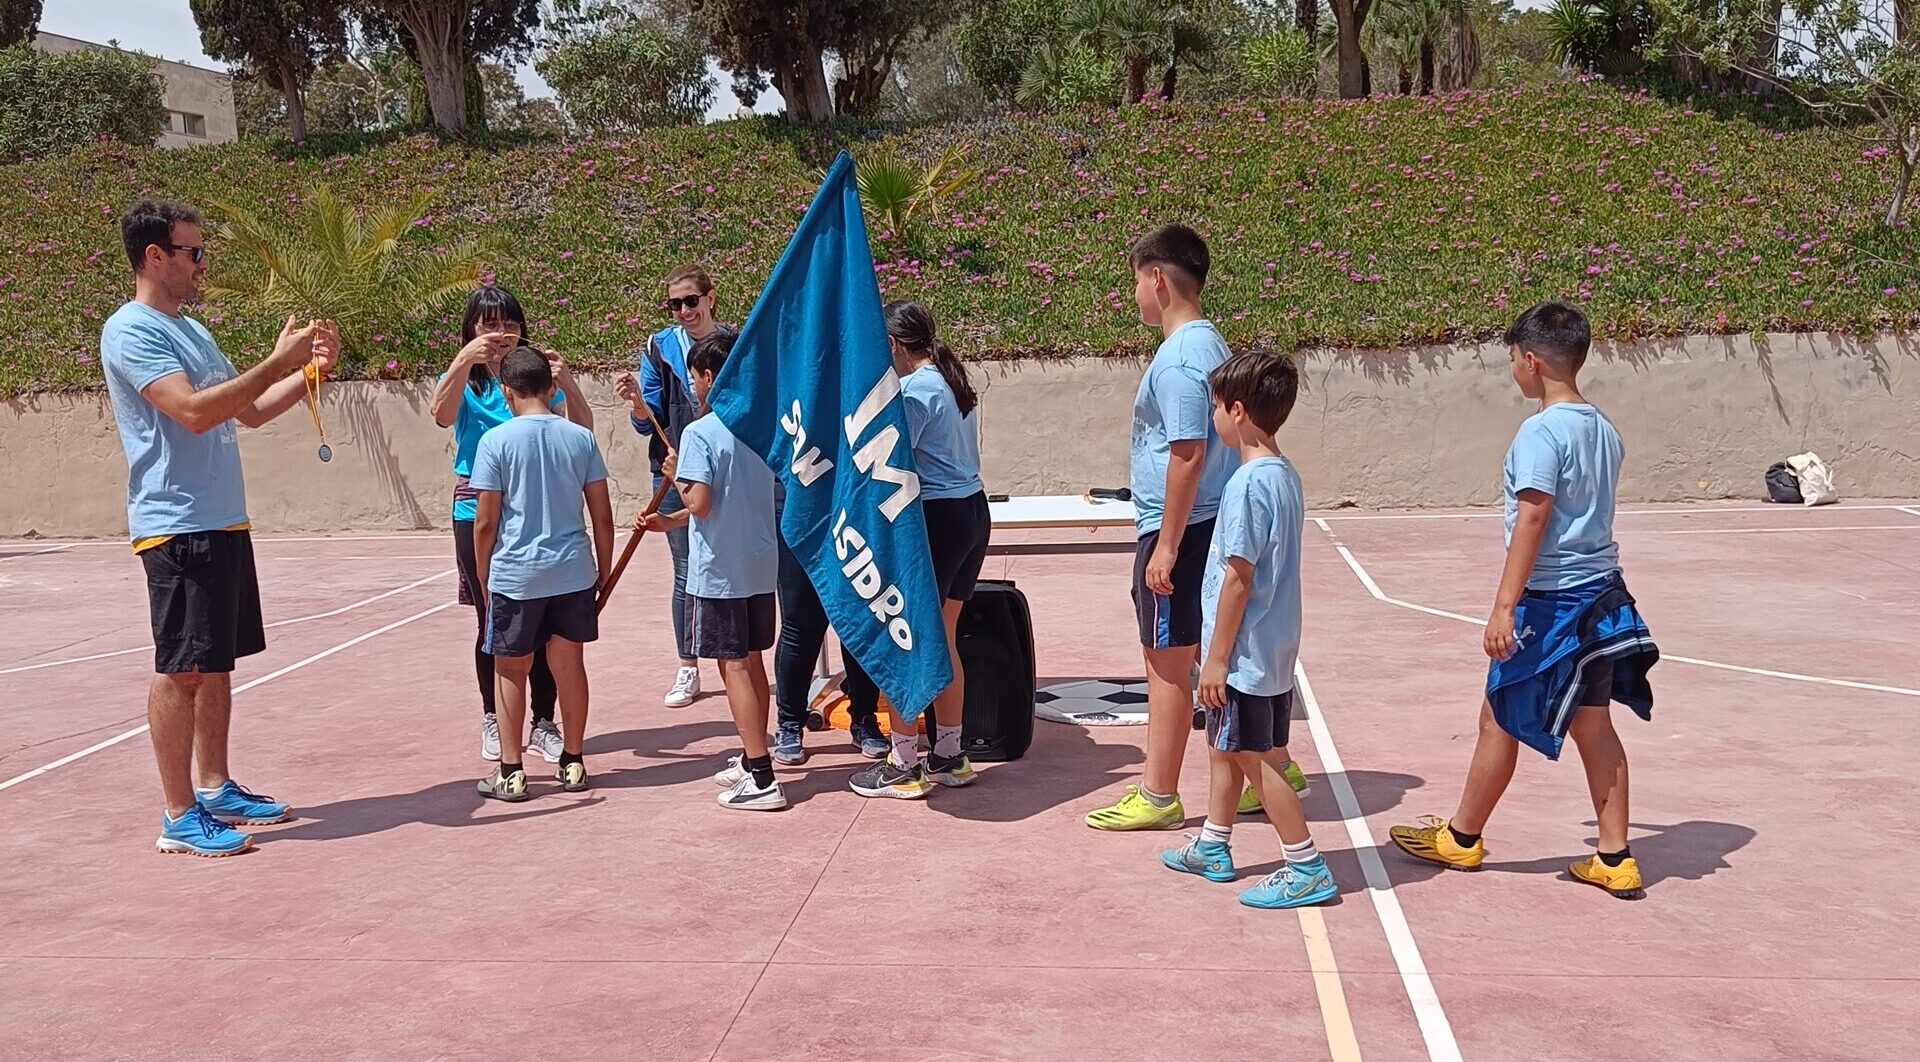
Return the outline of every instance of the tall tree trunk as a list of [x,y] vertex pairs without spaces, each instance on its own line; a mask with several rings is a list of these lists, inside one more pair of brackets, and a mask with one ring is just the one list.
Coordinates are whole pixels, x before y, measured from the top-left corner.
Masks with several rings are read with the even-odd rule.
[[474,56],[468,54],[463,73],[464,105],[469,134],[483,134],[489,133],[485,87],[478,61]]
[[396,12],[415,42],[433,124],[445,135],[458,138],[467,132],[465,31],[470,5],[426,4],[408,4]]
[[1338,79],[1340,96],[1344,99],[1365,98],[1369,93],[1370,87],[1365,54],[1361,42],[1361,34],[1372,0],[1330,0],[1337,25],[1338,39]]
[[282,65],[280,86],[288,112],[290,131],[293,143],[304,144],[307,138],[307,128],[304,87],[297,73],[290,64]]
[[1442,92],[1454,92],[1473,87],[1481,64],[1480,42],[1470,18],[1459,18],[1449,15],[1446,20],[1448,47],[1440,67],[1438,89]]
[[1169,63],[1162,80],[1160,96],[1167,101],[1174,98],[1177,87],[1179,67],[1179,60],[1177,55]]
[[1143,100],[1146,90],[1146,78],[1148,70],[1148,56],[1139,52],[1127,55],[1127,102],[1137,104]]
[[1419,47],[1418,61],[1419,65],[1419,94],[1423,96],[1434,94],[1436,65],[1435,60],[1435,47],[1431,35],[1422,37]]
[[775,86],[785,101],[789,117],[807,123],[831,122],[835,114],[831,87],[824,71],[824,58],[820,50],[802,48],[799,55],[785,69],[773,71]]
[[1318,28],[1319,0],[1295,0],[1295,10],[1294,21],[1296,28],[1305,33],[1317,52],[1318,38]]

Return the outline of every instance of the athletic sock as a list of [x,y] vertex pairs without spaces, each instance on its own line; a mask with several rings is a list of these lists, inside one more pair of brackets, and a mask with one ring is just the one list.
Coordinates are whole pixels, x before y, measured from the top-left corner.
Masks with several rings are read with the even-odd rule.
[[1203,823],[1201,835],[1201,840],[1218,843],[1224,845],[1230,844],[1232,826],[1230,823],[1225,825],[1216,824],[1210,818]]
[[1145,800],[1155,808],[1162,809],[1170,807],[1177,799],[1177,794],[1168,794],[1164,795],[1155,793],[1143,783],[1139,791]]
[[755,787],[759,789],[766,789],[774,784],[775,779],[770,755],[754,758],[742,754],[742,764],[752,777]]
[[933,752],[944,759],[955,759],[961,754],[961,737],[962,727],[936,724],[936,737]]
[[1622,848],[1618,853],[1597,852],[1598,856],[1605,865],[1611,867],[1618,867],[1631,855],[1630,846]]
[[1320,856],[1313,840],[1310,838],[1304,841],[1296,843],[1283,843],[1283,853],[1287,862],[1293,865],[1309,863],[1319,860]]
[[1481,834],[1466,834],[1449,824],[1447,828],[1457,845],[1463,848],[1470,848],[1480,841]]
[[563,751],[558,765],[563,769],[572,764],[583,764],[583,754],[569,753]]
[[909,728],[896,726],[889,735],[891,747],[891,761],[896,767],[909,768],[918,763],[918,735]]
[[524,770],[522,762],[509,762],[502,760],[499,767],[499,776],[503,779],[510,777],[515,772]]

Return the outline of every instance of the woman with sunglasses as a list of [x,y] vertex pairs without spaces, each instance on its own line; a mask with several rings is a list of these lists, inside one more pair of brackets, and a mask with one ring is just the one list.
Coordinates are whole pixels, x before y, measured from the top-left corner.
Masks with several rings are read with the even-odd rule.
[[[483,434],[514,417],[497,379],[501,359],[524,341],[528,329],[525,314],[518,300],[504,288],[489,285],[473,292],[463,315],[461,329],[462,346],[438,382],[430,405],[436,425],[453,430],[455,447],[452,518],[459,576],[459,602],[476,607],[479,631],[473,651],[483,711],[482,754],[487,761],[499,761],[501,752],[496,713],[493,657],[486,651],[487,605],[477,586],[474,526],[477,493],[468,484],[472,461]],[[557,763],[564,749],[554,718],[557,690],[543,650],[535,652],[531,677],[531,746],[549,762]],[[580,426],[592,429],[591,408],[561,357],[547,350],[557,386],[552,409]]]
[[[665,279],[666,296],[663,307],[676,323],[649,336],[637,376],[623,373],[616,382],[616,393],[632,407],[630,422],[637,433],[649,439],[649,459],[655,491],[662,489],[661,465],[670,447],[677,453],[683,429],[703,415],[692,389],[686,358],[694,343],[717,332],[734,333],[737,329],[717,321],[715,284],[702,267],[689,264],[673,270]],[[685,617],[688,535],[685,527],[667,532],[673,567],[672,621],[679,662],[674,681],[663,701],[668,708],[691,705],[700,693],[700,672],[692,651]],[[673,513],[684,507],[673,484],[667,484],[660,511]]]

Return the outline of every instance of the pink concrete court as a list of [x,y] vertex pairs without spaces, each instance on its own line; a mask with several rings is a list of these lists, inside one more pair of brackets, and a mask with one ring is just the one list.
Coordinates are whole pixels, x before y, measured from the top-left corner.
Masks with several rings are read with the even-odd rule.
[[[1653,725],[1617,714],[1633,762],[1634,850],[1649,878],[1646,900],[1624,903],[1561,875],[1592,841],[1591,813],[1575,754],[1555,765],[1528,756],[1489,831],[1490,865],[1479,874],[1441,873],[1387,846],[1388,825],[1450,810],[1468,757],[1484,663],[1478,629],[1501,559],[1493,514],[1325,514],[1307,524],[1303,709],[1291,745],[1315,786],[1306,809],[1344,891],[1334,905],[1296,913],[1239,908],[1236,893],[1279,859],[1265,821],[1243,818],[1234,835],[1244,881],[1220,886],[1165,871],[1155,856],[1179,834],[1099,835],[1080,820],[1136,776],[1143,730],[1041,724],[1027,759],[983,768],[981,785],[918,803],[861,800],[844,787],[859,761],[836,734],[812,735],[809,765],[782,772],[796,806],[769,816],[722,811],[708,777],[733,744],[723,703],[711,695],[682,711],[659,706],[668,677],[664,544],[645,544],[588,659],[596,696],[588,748],[593,791],[563,795],[534,757],[537,799],[517,806],[481,803],[469,610],[454,604],[450,540],[438,535],[260,538],[270,648],[236,674],[235,766],[244,783],[295,804],[296,821],[254,830],[256,851],[220,862],[154,855],[159,796],[143,725],[148,645],[141,571],[122,543],[0,542],[5,637],[0,650],[0,1058],[447,1059],[530,1055],[576,1059],[1104,1059],[1908,1059],[1920,1056],[1920,932],[1912,913],[1920,778],[1920,504],[1856,502],[1829,509],[1629,506],[1617,522],[1630,583],[1662,647]],[[986,574],[1013,577],[1031,598],[1043,676],[1136,676],[1124,556],[995,558]],[[1183,784],[1194,826],[1203,810],[1204,749],[1193,743]]]

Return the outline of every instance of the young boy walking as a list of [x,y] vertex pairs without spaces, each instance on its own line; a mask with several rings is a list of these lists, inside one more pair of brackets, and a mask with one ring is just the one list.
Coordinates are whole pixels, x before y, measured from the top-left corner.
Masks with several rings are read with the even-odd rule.
[[[543,647],[556,687],[563,749],[556,774],[566,792],[581,792],[590,786],[582,755],[589,695],[582,645],[597,640],[596,590],[612,563],[613,523],[603,458],[591,432],[551,412],[555,380],[546,355],[524,344],[507,354],[500,365],[500,381],[514,418],[483,436],[474,455],[469,482],[477,493],[474,535],[477,580],[489,605],[487,650],[495,662],[496,708],[504,734],[522,734],[533,653]],[[503,743],[498,768],[477,786],[482,795],[514,803],[530,798],[518,741]],[[593,525],[590,543],[583,513],[583,500]]]
[[1224,444],[1235,449],[1241,464],[1224,486],[1202,584],[1202,644],[1206,653],[1198,692],[1205,711],[1211,770],[1207,819],[1200,836],[1161,857],[1167,867],[1222,883],[1236,878],[1230,836],[1244,781],[1251,783],[1281,841],[1284,864],[1240,897],[1242,905],[1259,908],[1290,908],[1325,902],[1337,893],[1332,876],[1312,841],[1299,799],[1284,773],[1301,625],[1300,551],[1304,516],[1302,488],[1296,471],[1278,449],[1274,436],[1293,408],[1299,382],[1294,364],[1283,354],[1249,353],[1233,357],[1210,374],[1213,425]]
[[1141,322],[1160,329],[1165,337],[1148,367],[1136,395],[1131,440],[1131,487],[1138,538],[1132,588],[1148,683],[1148,727],[1144,776],[1114,805],[1087,814],[1087,825],[1102,830],[1175,829],[1186,819],[1176,791],[1187,738],[1192,728],[1193,676],[1201,634],[1201,583],[1219,498],[1237,460],[1213,430],[1207,375],[1228,359],[1228,348],[1199,305],[1211,261],[1205,240],[1186,226],[1168,225],[1143,235],[1128,252]]
[[648,517],[645,527],[658,532],[690,526],[687,595],[689,641],[696,658],[716,661],[744,750],[714,777],[725,790],[717,799],[723,808],[772,811],[787,806],[784,791],[774,776],[768,742],[770,691],[763,653],[773,645],[777,631],[775,597],[778,564],[773,475],[760,456],[743,446],[706,404],[709,393],[736,339],[735,334],[716,332],[694,343],[687,359],[692,385],[704,415],[685,428],[677,457],[669,457],[662,471],[675,480],[684,510]]
[[1612,725],[1609,703],[1618,700],[1649,720],[1653,701],[1647,676],[1659,653],[1624,584],[1612,527],[1623,446],[1614,425],[1581,395],[1577,379],[1590,347],[1590,326],[1581,311],[1567,303],[1547,302],[1526,310],[1506,333],[1513,378],[1524,396],[1541,403],[1540,411],[1523,422],[1506,457],[1504,471],[1507,556],[1483,641],[1491,662],[1475,750],[1457,810],[1448,821],[1428,816],[1420,826],[1394,826],[1389,835],[1400,848],[1418,858],[1460,870],[1480,867],[1486,855],[1481,832],[1512,777],[1520,742],[1555,760],[1570,733],[1581,754],[1598,824],[1597,853],[1568,869],[1574,878],[1626,899],[1642,896],[1642,877],[1628,846],[1628,774],[1625,751]]

